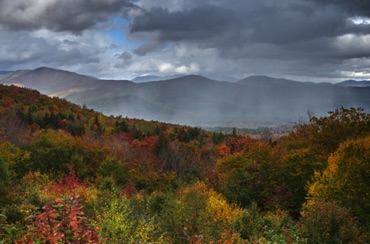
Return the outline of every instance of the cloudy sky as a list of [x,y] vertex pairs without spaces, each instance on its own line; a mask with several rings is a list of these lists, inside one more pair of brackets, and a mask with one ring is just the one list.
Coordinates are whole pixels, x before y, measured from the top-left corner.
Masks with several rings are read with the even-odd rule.
[[359,79],[370,79],[370,1],[356,0],[204,0],[65,0],[0,0],[0,70],[34,69],[41,66],[45,66],[73,71],[102,78],[127,79],[146,74],[165,76],[176,74],[201,74],[226,79],[230,77],[238,79],[253,75],[263,75],[313,81],[337,81],[350,78]]

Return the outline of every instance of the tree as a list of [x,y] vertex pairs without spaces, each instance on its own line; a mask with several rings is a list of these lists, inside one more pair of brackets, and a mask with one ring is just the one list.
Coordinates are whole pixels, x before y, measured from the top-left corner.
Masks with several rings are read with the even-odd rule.
[[317,152],[327,157],[337,149],[341,143],[349,139],[362,137],[368,135],[370,132],[370,114],[365,113],[363,108],[346,108],[342,107],[333,111],[329,112],[329,116],[323,117],[314,117],[310,118],[310,123],[299,128],[298,129],[298,133],[301,130],[309,132],[310,136],[307,138],[312,147]]
[[279,166],[278,162],[273,154],[273,148],[267,143],[257,142],[252,145],[251,143],[244,153],[236,153],[226,157],[218,161],[216,167],[217,171],[221,174],[220,190],[230,202],[235,202],[244,207],[248,206],[253,202],[257,202],[260,208],[265,207],[265,203],[273,197],[275,189],[278,186]]
[[281,169],[282,183],[286,185],[287,190],[291,195],[289,199],[287,204],[289,208],[291,214],[298,218],[302,205],[306,201],[307,191],[307,184],[312,178],[315,172],[320,172],[325,168],[327,164],[321,161],[313,151],[308,148],[300,148],[298,149],[290,150],[284,154],[280,161],[281,165]]
[[302,212],[301,224],[303,232],[303,236],[307,238],[310,243],[365,243],[360,231],[354,219],[348,210],[334,203],[324,202],[316,202],[315,204],[306,206]]
[[8,165],[1,156],[0,158],[0,195],[5,195],[6,192],[10,182],[10,176],[9,172]]
[[111,177],[117,185],[121,185],[121,186],[127,183],[129,179],[128,170],[129,170],[126,164],[114,158],[108,158],[104,160],[100,166],[100,172],[101,176],[106,177]]
[[187,240],[187,243],[212,243],[220,238],[225,229],[230,229],[242,211],[241,209],[232,204],[229,204],[221,194],[217,194],[214,190],[210,189],[203,182],[196,182],[195,184],[182,187],[177,190],[175,194],[170,194],[162,210],[160,217],[162,224],[169,232],[168,234],[172,237],[174,243],[184,243],[183,240]]
[[67,121],[67,126],[68,130],[71,134],[73,136],[81,136],[85,133],[85,129],[83,125],[77,122],[71,121]]
[[164,241],[163,235],[156,221],[157,220],[156,216],[151,216],[147,213],[137,215],[135,207],[131,204],[130,200],[123,196],[121,197],[114,196],[110,201],[105,204],[104,208],[100,211],[96,210],[96,219],[95,224],[98,228],[98,232],[104,241],[104,243],[141,243],[145,244],[154,243],[158,244],[167,242]]
[[39,170],[42,172],[49,172],[58,173],[62,172],[67,173],[68,171],[68,164],[70,164],[72,156],[78,151],[78,146],[76,142],[73,137],[69,134],[61,130],[53,130],[49,129],[43,133],[37,141],[32,144],[30,149],[32,157],[35,163],[34,170]]
[[349,139],[362,138],[370,133],[370,115],[365,113],[363,109],[357,108],[345,108],[341,108],[329,113],[327,117],[310,117],[310,123],[298,126],[294,132],[280,141],[278,146],[283,154],[280,158],[282,169],[283,182],[287,184],[288,189],[292,194],[292,198],[290,203],[291,213],[298,217],[302,205],[305,201],[307,190],[307,184],[310,184],[311,180],[315,173],[319,174],[327,167],[329,156],[337,150],[340,144]]
[[14,145],[8,142],[0,144],[0,155],[7,165],[10,177],[18,179],[27,173],[30,169],[32,163],[30,158],[30,154],[28,151],[19,149]]
[[351,140],[342,144],[336,152],[328,160],[329,166],[321,173],[316,173],[314,182],[309,186],[308,199],[310,204],[321,201],[333,202],[352,210],[355,214],[357,218],[366,224],[370,225],[370,194],[370,136],[362,139]]

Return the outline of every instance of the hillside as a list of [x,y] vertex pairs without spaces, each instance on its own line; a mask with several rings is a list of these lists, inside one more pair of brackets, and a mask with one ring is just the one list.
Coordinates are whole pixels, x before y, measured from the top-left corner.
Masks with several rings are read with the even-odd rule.
[[370,107],[370,87],[348,87],[326,83],[319,83],[299,82],[262,76],[250,77],[235,83],[218,81],[195,75],[185,76],[173,79],[136,83],[129,81],[100,80],[74,73],[46,68],[40,68],[35,70],[14,75],[2,81],[6,84],[15,84],[36,89],[48,95],[61,97],[80,105],[84,104],[108,115],[116,115],[190,125],[205,126],[251,127],[257,124],[261,126],[270,126],[296,123],[303,118],[307,118],[307,112],[317,115],[323,115],[330,111],[342,106],[347,107],[362,107],[368,111]]
[[20,86],[36,89],[41,92],[45,94],[51,95],[58,94],[69,94],[70,92],[83,90],[90,89],[94,89],[95,86],[99,84],[98,80],[93,78],[89,77],[66,71],[54,69],[43,67],[34,70],[28,71],[21,71],[13,73],[11,76],[1,81],[4,84],[14,84]]
[[[309,123],[297,126],[295,131],[275,141],[267,134],[259,140],[239,135],[234,129],[231,135],[207,132],[197,128],[136,119],[108,116],[55,97],[49,97],[31,89],[0,85],[0,240],[5,243],[75,243],[119,243],[123,240],[140,243],[147,242],[154,243],[227,242],[235,238],[240,244],[258,240],[305,243],[316,243],[323,239],[325,243],[345,242],[366,243],[369,239],[370,209],[368,196],[370,176],[367,171],[369,164],[370,116],[361,109],[343,108],[332,111],[327,117],[312,117]],[[186,77],[175,82],[188,85],[188,78],[204,86],[226,85],[200,77]],[[145,84],[156,87],[155,83]],[[328,225],[336,227],[327,229]]]

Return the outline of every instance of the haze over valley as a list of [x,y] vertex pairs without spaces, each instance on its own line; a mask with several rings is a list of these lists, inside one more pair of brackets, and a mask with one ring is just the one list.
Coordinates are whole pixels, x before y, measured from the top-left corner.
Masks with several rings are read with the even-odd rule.
[[43,67],[34,70],[10,72],[4,73],[1,82],[8,85],[15,85],[35,89],[47,95],[61,97],[80,105],[84,105],[109,115],[137,118],[204,127],[217,127],[221,126],[246,128],[248,127],[292,125],[308,118],[308,112],[312,115],[321,116],[340,107],[360,107],[370,110],[370,88],[368,81],[345,81],[337,84],[325,83],[300,82],[263,76],[253,76],[234,82],[217,81],[198,75],[190,75],[175,77],[147,77],[155,80],[133,79],[141,83],[125,80],[103,80],[70,72]]

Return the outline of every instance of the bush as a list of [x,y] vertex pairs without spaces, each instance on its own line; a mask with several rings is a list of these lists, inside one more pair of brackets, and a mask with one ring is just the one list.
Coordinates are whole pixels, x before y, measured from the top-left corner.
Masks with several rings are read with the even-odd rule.
[[0,214],[0,243],[15,243],[18,238],[22,235],[22,231],[23,231],[22,227],[19,223],[15,224],[11,224],[7,222],[7,216],[1,213]]
[[103,239],[104,242],[109,243],[164,243],[163,232],[162,234],[156,223],[156,216],[151,216],[147,213],[137,213],[136,209],[132,206],[131,201],[124,196],[121,197],[113,196],[106,205],[101,208],[100,210],[96,209],[96,220],[94,223],[98,232]]
[[209,188],[203,182],[196,182],[194,184],[182,187],[174,194],[169,194],[163,205],[160,217],[162,222],[163,227],[167,229],[169,234],[175,243],[183,243],[201,241],[206,243],[219,240],[224,235],[228,234],[233,235],[233,232],[228,233],[224,232],[229,229],[232,230],[233,224],[242,212],[242,210],[236,206],[228,203],[222,195]]
[[[65,199],[55,198],[46,203],[43,208],[43,212],[37,215],[33,223],[28,227],[28,233],[19,242],[32,243],[36,241],[44,243],[99,243],[99,239],[97,234],[90,223],[90,221],[84,216],[83,207],[80,203],[78,197],[71,197],[73,198]],[[34,218],[30,215],[30,219]]]
[[348,210],[334,203],[326,202],[318,202],[311,205],[306,205],[302,213],[301,223],[302,227],[303,235],[308,239],[309,243],[360,243],[364,242],[364,238],[361,234],[353,218]]
[[239,217],[235,223],[235,228],[239,233],[241,238],[242,238],[253,243],[305,243],[305,239],[301,235],[297,225],[291,218],[286,211],[276,210],[278,211],[264,213],[259,210],[256,203],[252,203],[251,205],[247,207]]

